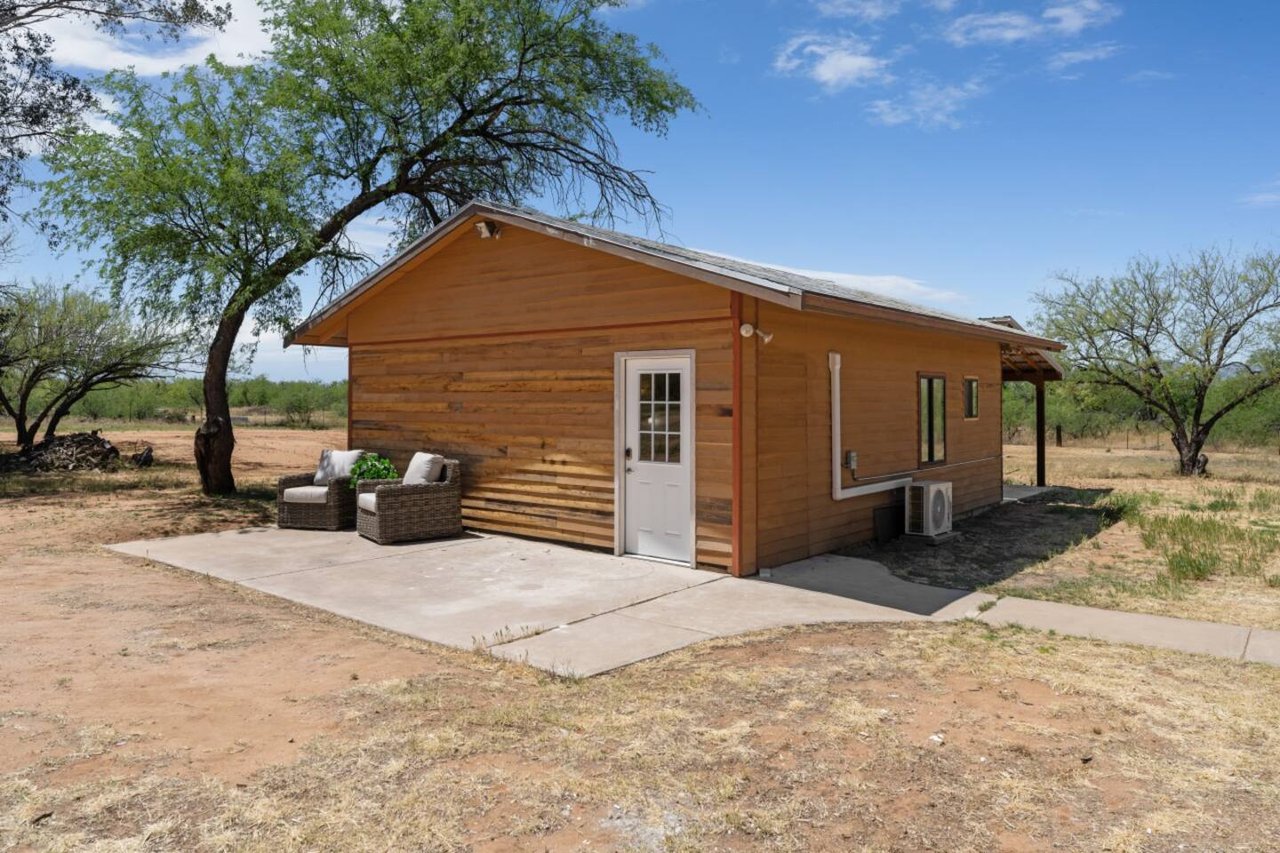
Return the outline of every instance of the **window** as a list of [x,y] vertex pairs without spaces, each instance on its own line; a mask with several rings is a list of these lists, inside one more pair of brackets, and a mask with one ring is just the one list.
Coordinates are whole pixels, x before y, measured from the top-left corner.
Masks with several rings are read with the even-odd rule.
[[946,443],[945,392],[945,377],[921,375],[919,379],[919,414],[920,462],[928,464],[945,462]]
[[677,372],[642,372],[639,376],[639,462],[681,463],[681,384],[682,374]]
[[974,377],[966,377],[963,381],[964,418],[969,419],[975,419],[979,417],[979,380]]

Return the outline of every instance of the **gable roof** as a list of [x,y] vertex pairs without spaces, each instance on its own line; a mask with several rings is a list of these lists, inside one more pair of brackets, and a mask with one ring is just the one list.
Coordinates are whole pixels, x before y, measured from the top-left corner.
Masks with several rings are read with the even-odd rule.
[[475,218],[492,220],[623,257],[800,310],[812,310],[952,329],[1013,344],[1047,350],[1061,350],[1063,345],[1006,324],[965,317],[782,268],[758,264],[708,252],[693,250],[552,216],[537,211],[474,199],[298,326],[285,340],[286,345],[323,343],[309,334],[345,313],[357,299],[379,288],[392,274],[422,252],[445,239]]

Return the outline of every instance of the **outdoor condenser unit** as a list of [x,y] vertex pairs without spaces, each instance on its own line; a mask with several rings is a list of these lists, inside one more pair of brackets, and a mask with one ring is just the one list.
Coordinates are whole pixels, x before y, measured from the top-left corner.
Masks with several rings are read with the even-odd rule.
[[952,527],[952,486],[951,482],[933,481],[915,481],[908,488],[906,507],[906,532],[913,535],[936,536],[950,532]]

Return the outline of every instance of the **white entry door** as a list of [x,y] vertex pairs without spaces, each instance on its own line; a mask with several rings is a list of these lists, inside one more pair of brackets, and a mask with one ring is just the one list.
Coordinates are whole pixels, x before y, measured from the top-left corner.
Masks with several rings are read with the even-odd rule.
[[692,365],[689,356],[624,358],[623,416],[624,420],[622,457],[623,485],[624,545],[627,553],[692,563],[694,557],[692,498],[693,446],[691,425],[693,412]]

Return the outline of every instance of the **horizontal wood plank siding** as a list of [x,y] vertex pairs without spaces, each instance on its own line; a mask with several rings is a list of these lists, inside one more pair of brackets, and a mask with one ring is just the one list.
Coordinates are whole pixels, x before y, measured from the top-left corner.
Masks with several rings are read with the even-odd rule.
[[[859,453],[858,482],[911,470],[916,478],[952,481],[956,514],[964,514],[1001,500],[1000,363],[998,342],[871,321],[798,312],[759,302],[759,327],[775,336],[771,343],[757,350],[757,386],[758,566],[774,566],[872,539],[874,508],[901,504],[901,492],[880,493],[836,502],[830,496],[830,413],[828,352],[842,353],[843,449]],[[918,373],[946,374],[947,465],[938,467],[918,467]],[[980,418],[963,419],[962,378],[967,376],[980,379]],[[846,471],[844,485],[855,485]]]
[[495,241],[464,236],[352,314],[349,325],[351,446],[381,451],[402,467],[413,452],[423,449],[450,454],[463,461],[463,517],[468,527],[611,549],[614,545],[614,358],[616,352],[691,349],[696,351],[696,546],[698,563],[719,567],[730,565],[732,524],[732,335],[727,291],[510,227]]

